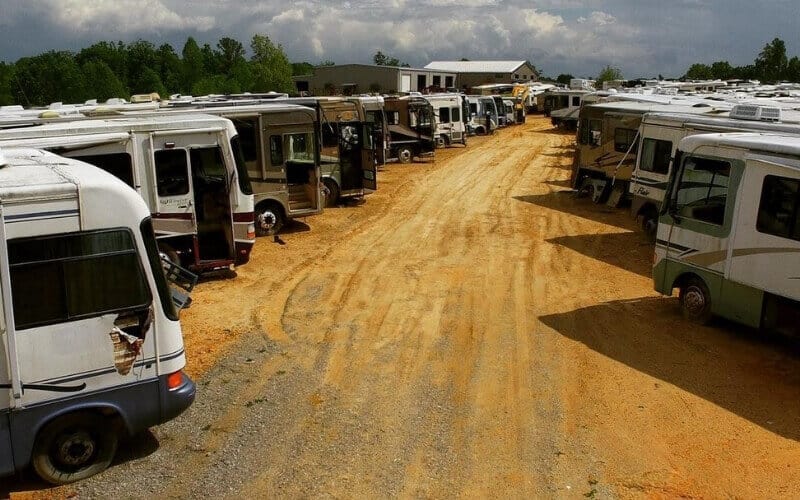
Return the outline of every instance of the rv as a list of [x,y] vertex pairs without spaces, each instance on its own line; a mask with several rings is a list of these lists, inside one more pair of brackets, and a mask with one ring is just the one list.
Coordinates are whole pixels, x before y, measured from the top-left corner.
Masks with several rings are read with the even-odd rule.
[[137,191],[145,201],[153,214],[154,226],[161,251],[177,264],[199,272],[223,269],[247,263],[255,240],[252,189],[241,152],[241,141],[231,121],[214,116],[197,114],[177,117],[165,114],[156,116],[118,116],[102,119],[67,119],[40,120],[32,126],[0,129],[0,147],[18,146],[42,148],[95,165],[115,175]]
[[521,117],[522,119],[518,122],[518,115],[515,114],[515,110],[516,108],[514,99],[504,98],[503,102],[505,106],[506,119],[506,123],[510,125],[520,123],[524,123],[524,113]]
[[433,107],[427,100],[419,96],[406,96],[404,97],[385,97],[384,102],[385,110],[390,133],[390,157],[395,158],[401,163],[410,163],[414,157],[433,157],[436,145],[434,136],[435,124]]
[[508,125],[507,117],[507,113],[505,103],[503,97],[499,95],[491,95],[492,99],[494,100],[495,108],[497,116],[497,122],[499,127],[504,127]]
[[425,99],[431,104],[436,122],[435,136],[436,146],[440,148],[449,146],[455,143],[466,145],[466,124],[464,120],[464,95],[456,93],[450,93],[446,94],[436,94],[426,95]]
[[[474,134],[480,135],[484,135],[488,133],[492,133],[498,126],[498,115],[494,99],[487,96],[472,96],[468,96],[470,114],[469,127]],[[487,131],[487,115],[489,119],[489,128]]]
[[93,166],[38,150],[3,148],[0,157],[0,323],[0,476],[15,474],[31,465],[43,480],[59,485],[80,480],[104,470],[113,460],[120,435],[130,435],[175,418],[193,403],[196,385],[183,372],[185,357],[181,328],[162,267],[149,209],[138,194],[117,178]]
[[578,114],[582,104],[586,96],[593,92],[586,90],[564,89],[551,89],[544,93],[544,115],[550,117],[552,125],[558,127],[562,127],[568,130],[576,130],[578,121]]
[[671,181],[660,213],[653,270],[654,288],[658,292],[669,296],[677,287],[683,315],[691,320],[705,324],[714,314],[753,327],[795,334],[800,333],[800,151],[800,137],[741,133],[692,135],[681,140],[675,158],[676,172]]
[[345,98],[349,101],[358,103],[362,108],[367,124],[369,124],[374,135],[373,142],[376,147],[376,161],[379,166],[384,166],[389,155],[390,143],[390,134],[385,109],[383,96],[351,96]]
[[631,211],[647,234],[654,238],[658,218],[658,214],[672,169],[672,160],[679,141],[684,137],[700,133],[748,131],[800,135],[800,113],[775,108],[771,106],[756,106],[748,104],[735,105],[729,112],[710,112],[674,113],[650,112],[644,115],[639,131],[641,140],[635,166],[631,176],[629,190],[632,198]]

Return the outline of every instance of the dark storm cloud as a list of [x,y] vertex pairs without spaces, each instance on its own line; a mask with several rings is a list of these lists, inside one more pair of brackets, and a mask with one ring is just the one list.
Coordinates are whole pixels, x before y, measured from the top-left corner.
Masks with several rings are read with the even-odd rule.
[[0,59],[11,60],[52,49],[76,50],[100,40],[132,41],[141,38],[157,43],[171,43],[179,52],[188,35],[213,46],[221,36],[232,36],[247,45],[253,33],[264,33],[283,45],[291,60],[317,62],[327,59],[339,62],[369,62],[377,49],[418,67],[434,59],[528,59],[549,75],[565,72],[592,77],[607,63],[621,68],[625,76],[681,75],[691,63],[727,60],[736,65],[750,63],[765,44],[778,36],[785,41],[790,54],[800,53],[800,9],[792,1],[776,0],[757,3],[740,0],[687,0],[630,2],[619,0],[560,1],[484,0],[430,0],[414,1],[338,0],[331,2],[304,0],[289,2],[246,0],[2,0]]

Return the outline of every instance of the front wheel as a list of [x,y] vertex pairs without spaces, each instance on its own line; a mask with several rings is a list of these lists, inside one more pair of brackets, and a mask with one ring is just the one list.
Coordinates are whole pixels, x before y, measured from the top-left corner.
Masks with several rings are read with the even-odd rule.
[[400,163],[407,164],[411,162],[413,158],[413,154],[410,148],[405,146],[398,148],[397,153],[397,158]]
[[335,181],[329,178],[324,178],[323,182],[325,190],[324,204],[325,208],[335,207],[338,202],[340,197],[340,191],[338,186]]
[[710,320],[712,316],[711,309],[711,298],[710,293],[706,285],[702,279],[695,277],[690,277],[680,289],[679,298],[683,315],[686,318],[698,324],[707,324]]
[[42,479],[53,484],[66,484],[87,478],[104,470],[110,465],[117,449],[118,437],[112,422],[98,414],[83,412],[63,416],[46,425],[36,438],[33,450],[32,463],[35,470]]
[[266,203],[256,208],[255,226],[256,232],[258,236],[263,236],[277,234],[282,228],[285,222],[285,218],[282,211],[276,203]]

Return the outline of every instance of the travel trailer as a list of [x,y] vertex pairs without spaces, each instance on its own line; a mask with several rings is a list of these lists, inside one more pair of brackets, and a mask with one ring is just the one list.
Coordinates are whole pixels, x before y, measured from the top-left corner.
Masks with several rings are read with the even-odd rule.
[[0,130],[0,147],[20,146],[42,148],[95,165],[113,174],[135,189],[146,202],[153,216],[153,222],[161,251],[176,263],[199,273],[247,263],[255,240],[253,213],[253,193],[241,151],[241,140],[230,120],[196,113],[180,117],[168,115],[117,116],[101,119],[41,119],[32,125],[20,128],[5,128]]
[[195,383],[183,372],[185,357],[181,327],[163,270],[150,211],[139,195],[115,177],[91,165],[38,150],[3,148],[0,152],[0,274],[0,444],[0,476],[11,475],[31,466],[47,482],[62,484],[84,479],[105,469],[113,460],[120,435],[132,435],[174,418],[191,405],[195,396]]
[[686,137],[680,141],[675,160],[676,170],[660,213],[653,269],[654,289],[660,293],[670,296],[677,287],[684,317],[703,324],[716,315],[754,327],[794,334],[800,333],[800,202],[800,137],[744,133],[700,134]]
[[464,112],[465,108],[465,99],[462,94],[454,93],[436,94],[426,95],[425,98],[431,105],[436,123],[436,128],[434,133],[436,144],[438,148],[449,146],[455,143],[466,145],[466,125]]
[[672,169],[672,161],[679,141],[686,136],[702,133],[723,132],[739,132],[748,131],[800,135],[800,112],[781,110],[774,107],[741,104],[733,107],[729,112],[679,113],[650,112],[644,115],[639,131],[641,139],[635,167],[632,173],[629,189],[631,197],[631,213],[639,222],[646,233],[655,238],[658,215]]
[[435,126],[435,121],[433,108],[427,100],[419,96],[407,96],[403,97],[387,97],[383,100],[390,133],[390,157],[395,158],[401,163],[410,163],[414,158],[433,157],[436,145],[434,136]]

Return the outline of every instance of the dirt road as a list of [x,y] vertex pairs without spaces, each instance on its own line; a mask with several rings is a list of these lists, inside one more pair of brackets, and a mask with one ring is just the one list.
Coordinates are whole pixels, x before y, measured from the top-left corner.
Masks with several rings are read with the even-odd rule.
[[567,188],[574,136],[554,132],[544,118],[531,118],[528,124],[471,140],[467,148],[437,152],[437,162],[387,166],[379,177],[379,190],[360,206],[335,208],[291,228],[281,244],[259,239],[251,261],[235,279],[203,283],[195,290],[193,306],[182,315],[191,372],[199,382],[198,402],[184,416],[126,447],[118,464],[98,477],[49,494],[91,496],[381,497],[770,498],[795,496],[800,483],[800,351],[792,346],[725,323],[699,329],[681,319],[674,299],[655,296],[649,274],[652,250],[625,212],[573,198]]

